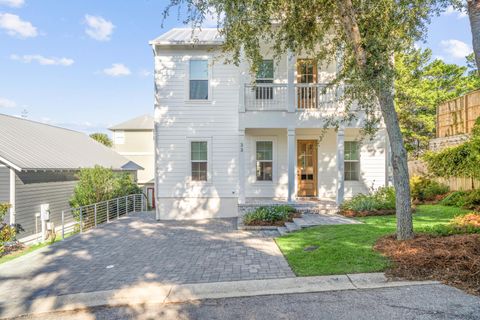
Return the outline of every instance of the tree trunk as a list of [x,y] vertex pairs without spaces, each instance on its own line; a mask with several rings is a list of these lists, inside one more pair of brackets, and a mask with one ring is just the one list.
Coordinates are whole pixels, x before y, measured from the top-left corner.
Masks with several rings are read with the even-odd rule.
[[377,93],[382,114],[386,127],[390,143],[391,151],[391,161],[393,170],[395,193],[396,191],[396,207],[397,229],[397,240],[404,240],[413,238],[413,226],[411,208],[409,177],[407,158],[407,153],[405,149],[396,111],[394,105],[394,98],[390,89],[386,86],[378,90]]
[[472,41],[475,58],[478,72],[480,76],[480,0],[467,0],[467,5],[470,23],[472,36]]

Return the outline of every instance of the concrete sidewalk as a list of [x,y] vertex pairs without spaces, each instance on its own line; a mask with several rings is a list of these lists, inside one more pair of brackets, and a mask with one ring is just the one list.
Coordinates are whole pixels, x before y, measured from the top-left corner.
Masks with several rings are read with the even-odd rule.
[[105,306],[124,306],[165,303],[180,303],[197,300],[254,296],[299,293],[306,293],[332,291],[351,290],[433,284],[438,282],[426,281],[413,282],[409,281],[388,281],[382,273],[369,273],[367,274],[357,274],[311,277],[302,277],[277,279],[237,281],[208,283],[180,284],[148,283],[140,283],[120,289],[55,296],[42,297],[30,301],[18,300],[8,301],[0,312],[0,317],[6,318],[29,314],[36,314],[84,309]]

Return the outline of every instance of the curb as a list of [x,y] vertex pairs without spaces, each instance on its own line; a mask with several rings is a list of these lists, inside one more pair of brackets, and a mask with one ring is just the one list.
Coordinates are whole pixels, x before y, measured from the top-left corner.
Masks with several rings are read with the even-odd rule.
[[181,303],[198,300],[284,294],[368,289],[420,285],[440,284],[435,281],[388,281],[383,273],[366,273],[359,274],[273,279],[207,283],[181,284],[140,283],[134,286],[120,289],[56,296],[41,297],[28,301],[19,300],[11,301],[0,309],[0,318],[6,318],[63,311],[71,311],[106,306],[112,307],[129,305],[150,304]]

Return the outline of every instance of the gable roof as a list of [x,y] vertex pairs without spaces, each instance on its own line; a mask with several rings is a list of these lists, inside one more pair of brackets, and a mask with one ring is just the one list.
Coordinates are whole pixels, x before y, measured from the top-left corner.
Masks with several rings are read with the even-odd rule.
[[224,40],[223,36],[221,36],[217,28],[203,28],[199,29],[185,28],[173,28],[155,39],[149,42],[150,44],[157,45],[219,45],[223,44]]
[[93,167],[98,165],[116,170],[138,170],[143,168],[112,150],[99,143],[83,133],[33,121],[0,114],[0,162],[18,171],[37,170],[77,170],[81,168]]
[[154,120],[153,116],[146,114],[126,121],[119,124],[113,126],[108,129],[112,131],[119,130],[153,130],[154,128]]

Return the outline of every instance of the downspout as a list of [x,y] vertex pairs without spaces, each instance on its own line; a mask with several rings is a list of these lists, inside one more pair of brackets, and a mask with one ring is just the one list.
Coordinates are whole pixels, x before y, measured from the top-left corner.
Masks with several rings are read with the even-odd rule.
[[155,205],[155,212],[156,220],[161,220],[160,211],[160,202],[158,198],[158,183],[159,185],[158,178],[158,153],[157,148],[158,144],[157,137],[157,122],[156,111],[158,103],[158,95],[156,81],[156,47],[154,43],[150,42],[151,47],[154,55],[154,70],[153,74],[154,82],[154,126],[153,130],[154,138],[154,196],[153,194]]
[[16,214],[15,210],[16,200],[15,202],[16,196],[16,174],[14,169],[10,167],[9,170],[9,202],[10,206],[9,213],[9,224],[12,226],[16,224]]

